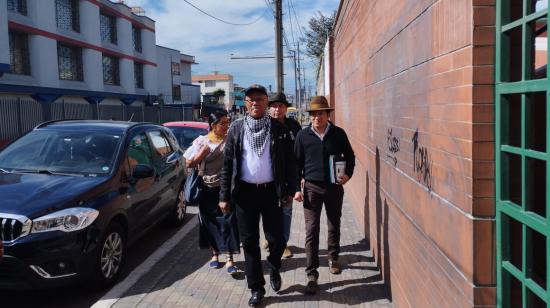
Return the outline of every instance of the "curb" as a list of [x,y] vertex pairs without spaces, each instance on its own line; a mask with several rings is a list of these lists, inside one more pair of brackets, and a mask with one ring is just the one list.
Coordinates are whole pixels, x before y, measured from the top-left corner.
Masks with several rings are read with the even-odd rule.
[[167,255],[191,230],[196,227],[199,221],[197,214],[180,230],[168,240],[143,262],[137,267],[123,280],[118,283],[108,292],[104,296],[91,306],[91,308],[110,308],[144,275],[157,263]]

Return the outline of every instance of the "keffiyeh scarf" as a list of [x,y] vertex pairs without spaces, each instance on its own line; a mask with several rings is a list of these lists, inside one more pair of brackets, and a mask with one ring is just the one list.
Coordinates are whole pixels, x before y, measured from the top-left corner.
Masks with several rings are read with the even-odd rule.
[[248,115],[245,116],[244,120],[245,134],[251,147],[256,154],[257,154],[259,158],[262,154],[264,149],[265,141],[270,131],[271,122],[271,118],[267,114],[260,119],[255,119]]

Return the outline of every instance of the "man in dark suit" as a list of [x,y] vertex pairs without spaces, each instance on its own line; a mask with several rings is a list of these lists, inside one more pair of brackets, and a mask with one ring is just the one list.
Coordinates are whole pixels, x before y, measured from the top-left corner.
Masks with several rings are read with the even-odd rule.
[[242,119],[234,121],[228,133],[224,155],[224,164],[221,174],[220,207],[223,212],[235,210],[245,258],[245,269],[248,286],[252,293],[248,306],[260,305],[265,293],[259,241],[259,222],[261,216],[265,234],[269,244],[270,253],[267,259],[269,267],[270,285],[275,292],[281,289],[281,277],[279,272],[281,265],[281,257],[285,246],[282,224],[282,211],[279,205],[280,201],[295,196],[297,182],[296,167],[290,134],[286,128],[267,114],[268,98],[265,88],[258,85],[253,85],[245,90],[245,100],[247,115]]
[[[303,181],[304,214],[306,229],[305,249],[306,253],[306,272],[308,279],[305,291],[306,294],[315,294],[318,289],[319,246],[320,216],[324,205],[327,218],[329,271],[333,274],[341,274],[341,267],[338,261],[340,250],[340,228],[344,191],[343,186],[352,177],[355,165],[355,155],[347,136],[344,130],[328,120],[330,113],[333,109],[324,96],[317,96],[312,99],[308,110],[311,120],[310,126],[300,131],[296,137],[295,146],[295,152],[298,168],[298,175]],[[336,160],[345,162],[345,170],[332,181],[331,155]],[[298,193],[297,200],[302,199],[302,195]]]

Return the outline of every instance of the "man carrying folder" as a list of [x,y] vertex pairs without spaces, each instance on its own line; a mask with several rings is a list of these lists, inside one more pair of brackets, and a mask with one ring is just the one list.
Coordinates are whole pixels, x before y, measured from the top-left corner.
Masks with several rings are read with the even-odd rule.
[[[340,249],[340,224],[344,191],[343,186],[352,176],[355,164],[355,155],[344,130],[329,121],[329,113],[335,109],[330,107],[325,97],[317,96],[312,99],[308,110],[312,124],[298,133],[295,143],[295,152],[298,169],[298,174],[302,181],[303,196],[299,196],[296,200],[303,199],[306,230],[306,238],[305,247],[307,259],[306,273],[308,278],[308,282],[305,291],[308,295],[316,293],[318,288],[319,246],[320,216],[324,203],[328,224],[328,247],[329,269],[332,274],[338,274],[342,271],[338,261]],[[344,174],[330,176],[335,169],[332,165],[336,161],[346,162]],[[334,181],[330,181],[333,176]]]

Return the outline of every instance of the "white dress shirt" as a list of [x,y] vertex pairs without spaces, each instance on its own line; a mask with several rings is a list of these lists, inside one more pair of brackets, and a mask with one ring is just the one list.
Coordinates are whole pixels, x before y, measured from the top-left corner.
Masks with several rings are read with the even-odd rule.
[[244,134],[243,139],[242,164],[241,167],[241,180],[253,184],[262,184],[274,181],[271,159],[270,147],[271,137],[269,133],[263,145],[264,149],[260,158],[251,147],[248,138],[246,134]]
[[322,141],[324,140],[324,136],[326,135],[329,130],[331,126],[330,121],[327,125],[327,126],[323,134],[321,135],[313,126],[312,124],[311,128],[312,130]]

